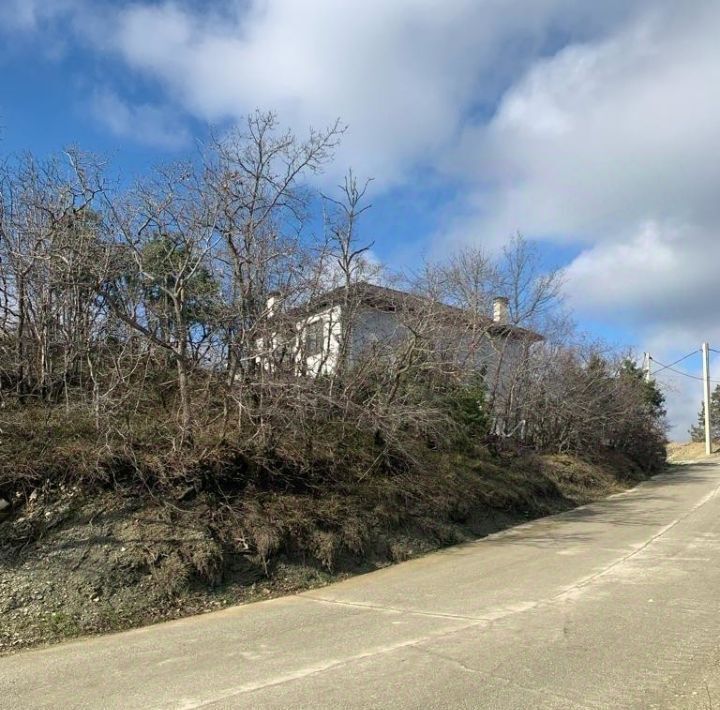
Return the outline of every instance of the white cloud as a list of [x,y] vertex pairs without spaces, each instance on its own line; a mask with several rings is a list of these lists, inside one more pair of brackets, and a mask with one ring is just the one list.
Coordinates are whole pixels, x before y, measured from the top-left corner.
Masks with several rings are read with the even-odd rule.
[[[720,348],[720,281],[717,274],[720,261],[720,243],[707,240],[707,234],[687,228],[647,223],[625,241],[601,241],[576,258],[568,269],[568,287],[574,306],[579,312],[612,325],[617,324],[634,334],[640,348],[649,351],[659,363],[669,364],[692,351],[696,353],[675,367],[691,376],[683,376],[671,370],[664,370],[656,377],[666,392],[672,439],[687,439],[688,426],[694,422],[702,395],[700,377],[702,373],[699,347],[706,339]],[[713,363],[714,375],[720,380],[720,363]]]
[[720,175],[720,165],[710,157],[720,146],[720,96],[711,88],[720,82],[720,55],[715,38],[720,27],[720,6],[697,3],[681,24],[675,13],[656,14],[604,41],[567,47],[551,58],[537,62],[525,76],[509,88],[491,122],[468,128],[448,167],[470,182],[493,179],[493,191],[478,198],[477,226],[493,234],[506,234],[518,228],[526,231],[592,241],[627,232],[629,226],[649,220],[715,220],[720,212],[720,204],[714,197],[713,183]]
[[134,71],[157,79],[175,101],[197,117],[213,122],[237,118],[258,107],[278,110],[283,120],[299,130],[329,123],[340,116],[351,129],[340,150],[339,163],[352,163],[359,173],[376,176],[385,186],[405,180],[413,167],[434,165],[442,155],[450,151],[470,110],[493,101],[504,83],[542,49],[555,31],[593,36],[634,11],[619,0],[604,2],[602,10],[592,10],[576,0],[491,0],[480,3],[475,0],[354,0],[340,3],[335,0],[316,0],[300,3],[294,0],[226,1],[198,7],[176,2],[129,4],[115,13],[103,33],[93,32],[92,42],[117,53]]
[[126,102],[110,91],[104,91],[94,94],[90,104],[91,112],[96,119],[110,130],[115,136],[164,149],[173,150],[187,146],[190,140],[190,133],[171,109],[147,104],[134,105]]
[[[360,172],[376,174],[386,182],[401,178],[404,170],[426,152],[435,152],[455,129],[464,107],[471,96],[476,66],[461,59],[471,48],[468,36],[459,36],[440,53],[437,46],[439,39],[454,26],[437,25],[442,14],[434,3],[391,2],[339,3],[329,0],[305,4],[281,0],[255,5],[251,13],[201,19],[172,4],[132,7],[121,15],[115,42],[117,50],[132,67],[160,79],[180,104],[208,122],[236,118],[257,107],[276,109],[285,121],[303,131],[307,126],[328,124],[340,117],[352,127],[341,149],[343,160],[352,161]],[[448,14],[468,14],[469,3],[459,0],[448,3]]]
[[29,8],[29,25],[37,26],[39,17],[56,20],[98,51],[114,54],[139,75],[156,80],[176,106],[209,123],[236,119],[257,108],[278,110],[283,122],[304,133],[309,125],[327,125],[339,117],[351,127],[339,153],[340,172],[352,163],[358,173],[377,177],[376,188],[404,182],[414,168],[432,169],[442,156],[450,153],[470,112],[491,105],[504,85],[552,42],[554,34],[588,37],[600,35],[639,8],[666,0],[639,0],[631,7],[623,0],[606,0],[600,8],[575,0],[357,0],[307,0],[219,0],[215,2],[74,0],[10,0],[13,6]]
[[568,286],[578,307],[596,316],[610,312],[620,313],[625,321],[635,324],[652,323],[683,325],[690,319],[698,326],[707,327],[697,296],[702,291],[712,302],[720,297],[720,282],[717,278],[717,265],[720,258],[720,243],[711,243],[703,258],[697,249],[705,246],[705,231],[698,232],[690,228],[647,222],[639,227],[637,232],[620,241],[606,240],[598,243],[578,256],[568,268]]

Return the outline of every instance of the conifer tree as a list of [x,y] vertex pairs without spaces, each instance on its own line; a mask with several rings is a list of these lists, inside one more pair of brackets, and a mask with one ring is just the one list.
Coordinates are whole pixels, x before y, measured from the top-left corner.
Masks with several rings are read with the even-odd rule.
[[[711,425],[711,438],[714,440],[720,439],[720,385],[717,385],[711,394],[710,403]],[[692,441],[697,442],[705,441],[705,406],[703,402],[699,411],[696,424],[690,427],[689,433]]]

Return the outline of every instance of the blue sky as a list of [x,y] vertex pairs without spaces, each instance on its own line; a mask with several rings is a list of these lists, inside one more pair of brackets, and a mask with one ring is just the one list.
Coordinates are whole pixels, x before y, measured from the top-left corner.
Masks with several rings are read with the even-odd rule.
[[[0,0],[0,154],[29,150],[44,156],[72,143],[110,157],[113,168],[127,180],[158,162],[190,155],[211,126],[227,127],[255,108],[276,110],[282,122],[299,133],[340,118],[350,126],[333,168],[322,178],[324,188],[334,184],[349,165],[361,176],[372,176],[372,207],[363,226],[378,258],[398,269],[470,244],[493,250],[517,230],[541,244],[546,265],[567,267],[567,298],[582,328],[668,363],[707,340],[720,346],[718,239],[720,164],[720,47],[720,6],[711,0],[678,3],[671,0],[604,0],[392,0],[219,0],[204,2],[153,0]],[[700,394],[696,381],[664,373],[674,436],[681,436],[694,418]],[[692,373],[699,373],[699,358],[682,363]]]

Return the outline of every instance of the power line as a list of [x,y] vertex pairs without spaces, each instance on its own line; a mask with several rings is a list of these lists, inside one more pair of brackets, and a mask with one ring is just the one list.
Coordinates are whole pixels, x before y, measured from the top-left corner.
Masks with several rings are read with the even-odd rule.
[[676,365],[699,352],[697,349],[692,351],[669,365],[665,365],[649,355],[649,359],[654,362],[662,367],[651,374],[655,375],[665,369],[670,369]]
[[711,394],[710,385],[720,383],[720,381],[710,379],[710,352],[720,354],[720,350],[710,348],[709,343],[704,341],[700,350],[702,357],[702,366],[703,376],[700,377],[674,367],[699,351],[695,350],[667,365],[656,360],[648,353],[646,353],[644,366],[646,379],[650,379],[650,363],[654,362],[661,366],[654,374],[666,371],[674,373],[703,383],[704,396],[703,400],[705,451],[708,456],[712,453],[711,426]]
[[703,381],[703,377],[694,375],[681,370],[679,370],[670,366],[665,366],[661,369],[665,370],[666,369],[674,373],[699,381]]
[[[661,369],[656,371],[656,373],[652,373],[653,376],[659,372],[663,370],[668,370],[675,373],[689,378],[695,380],[699,381],[703,381],[703,377],[694,375],[681,370],[675,368],[670,365],[664,365]],[[720,380],[714,380],[712,379],[708,381],[716,384],[720,384]],[[658,363],[662,365],[663,364],[653,359],[653,361]]]

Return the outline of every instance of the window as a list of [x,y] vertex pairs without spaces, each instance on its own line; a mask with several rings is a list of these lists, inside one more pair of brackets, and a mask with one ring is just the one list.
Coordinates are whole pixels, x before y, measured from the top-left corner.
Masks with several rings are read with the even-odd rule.
[[319,319],[307,325],[305,332],[305,356],[311,356],[323,353],[325,346],[325,329],[323,320]]

